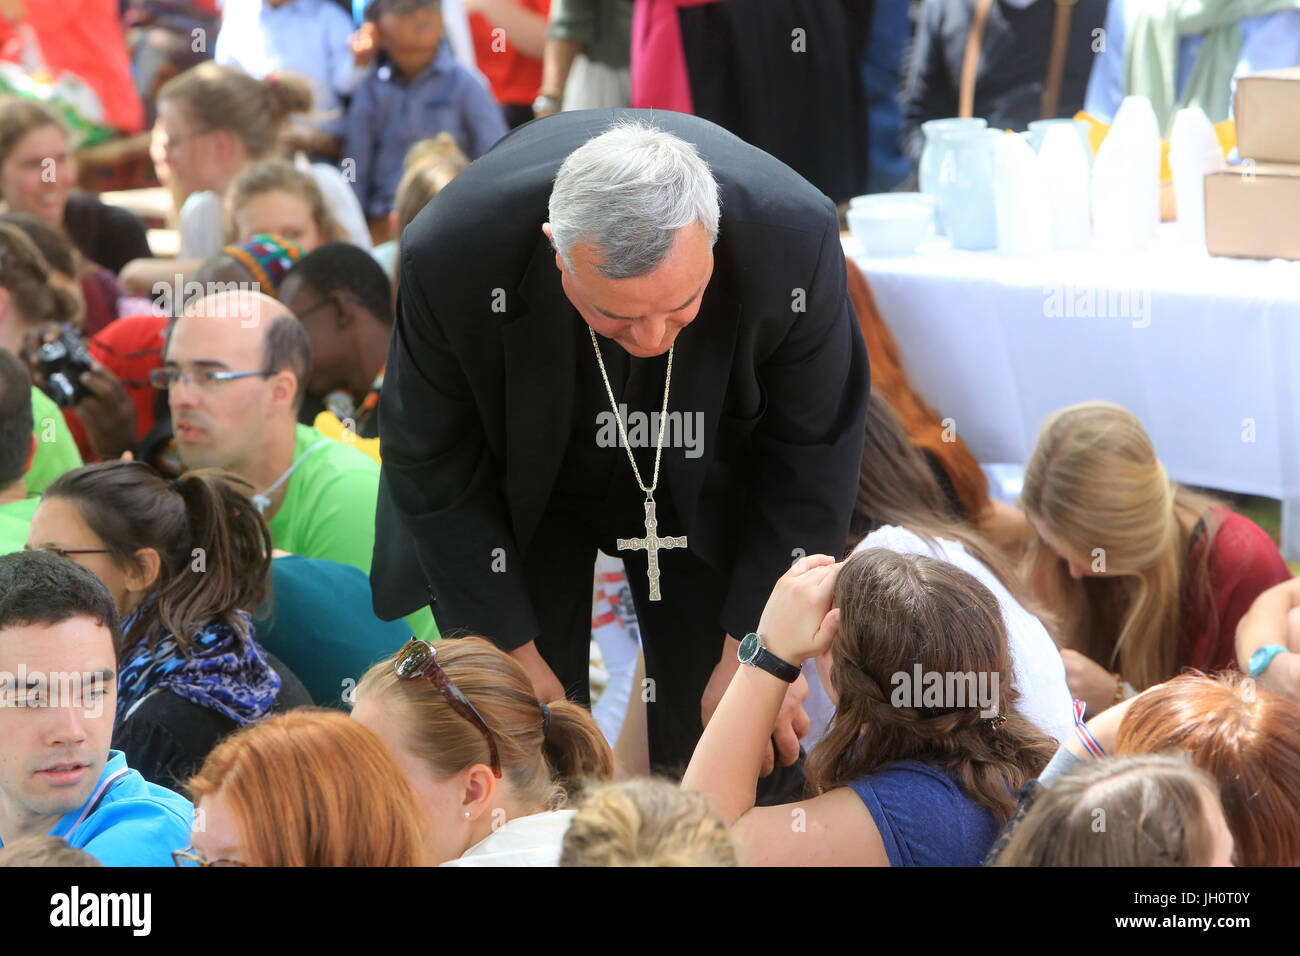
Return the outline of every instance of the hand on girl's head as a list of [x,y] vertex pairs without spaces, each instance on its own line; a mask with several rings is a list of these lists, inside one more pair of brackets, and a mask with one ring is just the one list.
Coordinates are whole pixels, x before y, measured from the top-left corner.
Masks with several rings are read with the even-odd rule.
[[828,555],[817,554],[800,558],[778,581],[762,613],[758,632],[777,655],[790,662],[801,661],[819,652],[827,646],[838,624],[839,612],[831,608],[836,580],[843,563]]

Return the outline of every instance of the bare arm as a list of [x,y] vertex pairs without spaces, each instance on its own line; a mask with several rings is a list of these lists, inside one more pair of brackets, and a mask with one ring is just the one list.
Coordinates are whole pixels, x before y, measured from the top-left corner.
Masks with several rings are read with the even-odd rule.
[[[756,666],[738,666],[697,746],[683,779],[683,787],[702,791],[730,826],[754,807],[755,787],[764,763],[772,731],[791,685]],[[813,555],[801,559],[778,581],[764,609],[758,631],[770,653],[788,663],[796,665],[828,646],[838,621],[838,612],[830,609],[831,597],[839,566],[827,555]]]
[[155,286],[161,283],[169,289],[175,289],[177,275],[182,277],[181,282],[182,288],[185,279],[202,266],[202,260],[162,259],[135,259],[125,265],[118,277],[119,286],[126,292],[139,296],[155,296]]
[[542,58],[545,44],[546,18],[540,14],[526,8],[513,0],[465,0],[466,13],[481,13],[496,26],[504,30],[507,41],[524,55],[538,59]]
[[582,44],[574,39],[548,37],[545,42],[543,57],[543,71],[539,94],[562,100],[567,81],[574,59],[582,49]]
[[1236,644],[1238,663],[1244,673],[1249,673],[1250,657],[1261,648],[1275,643],[1287,648],[1289,653],[1276,655],[1257,680],[1264,686],[1300,701],[1300,579],[1291,579],[1262,592],[1239,622],[1236,634]]

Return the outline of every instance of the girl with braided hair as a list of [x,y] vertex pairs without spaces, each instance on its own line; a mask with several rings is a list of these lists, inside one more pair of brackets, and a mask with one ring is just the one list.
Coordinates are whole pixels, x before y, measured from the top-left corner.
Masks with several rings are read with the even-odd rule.
[[1007,634],[997,600],[975,577],[942,560],[867,548],[840,564],[824,554],[802,558],[779,580],[763,612],[756,636],[766,653],[794,666],[812,656],[837,709],[829,727],[808,760],[809,797],[799,804],[754,808],[754,791],[770,728],[785,693],[784,681],[765,668],[761,653],[750,658],[758,665],[739,668],[691,759],[682,786],[703,792],[728,824],[743,865],[978,865],[1015,808],[1018,789],[1044,767],[1054,751],[1051,741],[1019,712],[1019,694],[1013,686]]

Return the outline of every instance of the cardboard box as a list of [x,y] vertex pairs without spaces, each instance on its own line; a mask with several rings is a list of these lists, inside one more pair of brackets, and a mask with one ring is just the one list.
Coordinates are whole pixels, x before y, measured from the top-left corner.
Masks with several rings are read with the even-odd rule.
[[1259,72],[1242,77],[1237,82],[1234,110],[1238,153],[1243,158],[1251,158],[1259,162],[1300,164],[1300,66]]
[[1211,173],[1205,177],[1205,213],[1207,250],[1212,255],[1254,258],[1283,258],[1300,260],[1300,166],[1255,164]]

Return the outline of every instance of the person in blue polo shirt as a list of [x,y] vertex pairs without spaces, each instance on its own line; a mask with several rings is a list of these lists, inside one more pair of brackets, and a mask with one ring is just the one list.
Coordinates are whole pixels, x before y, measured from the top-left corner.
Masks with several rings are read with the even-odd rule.
[[0,741],[0,848],[28,836],[46,834],[64,838],[69,846],[86,850],[108,866],[171,866],[171,852],[187,846],[194,814],[190,800],[149,782],[128,767],[123,753],[110,749],[116,705],[116,647],[122,637],[118,612],[110,592],[94,573],[61,556],[42,552],[20,552],[0,557]]

